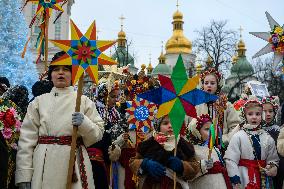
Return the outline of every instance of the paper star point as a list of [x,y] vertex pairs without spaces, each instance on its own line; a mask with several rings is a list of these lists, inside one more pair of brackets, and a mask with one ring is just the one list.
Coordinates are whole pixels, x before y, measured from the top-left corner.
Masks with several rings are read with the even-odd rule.
[[254,58],[264,55],[268,53],[272,52],[274,53],[274,57],[273,62],[274,66],[272,67],[276,68],[279,63],[283,60],[284,54],[284,26],[281,27],[272,17],[268,12],[265,12],[271,31],[267,32],[251,32],[249,33],[255,36],[268,42],[268,44],[255,54],[253,57]]

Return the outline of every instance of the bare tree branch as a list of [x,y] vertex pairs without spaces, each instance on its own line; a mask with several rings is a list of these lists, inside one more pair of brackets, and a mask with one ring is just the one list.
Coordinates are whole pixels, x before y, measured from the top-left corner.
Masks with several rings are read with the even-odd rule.
[[194,40],[194,46],[197,50],[199,52],[206,56],[211,58],[213,60],[213,64],[212,67],[214,67],[221,72],[220,68],[223,64],[227,66],[224,67],[230,67],[225,64],[230,64],[231,57],[232,57],[235,52],[235,45],[237,41],[236,37],[236,33],[235,31],[226,29],[227,21],[214,21],[213,19],[209,25],[205,27],[200,30],[196,31],[198,38]]

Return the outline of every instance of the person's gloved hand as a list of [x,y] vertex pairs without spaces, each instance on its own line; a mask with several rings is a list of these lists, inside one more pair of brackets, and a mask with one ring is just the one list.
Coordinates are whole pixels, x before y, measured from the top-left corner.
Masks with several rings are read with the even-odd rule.
[[84,115],[80,112],[76,112],[72,114],[72,125],[79,127],[83,122],[84,118]]
[[31,189],[31,182],[23,182],[18,184],[19,188],[20,189]]
[[176,173],[181,174],[183,173],[184,169],[182,161],[177,157],[175,156],[171,156],[168,160],[167,164],[169,168],[176,172]]
[[141,166],[142,170],[149,174],[149,175],[153,177],[157,180],[161,179],[159,178],[165,175],[166,174],[166,170],[165,167],[158,162],[147,158],[144,158],[141,164]]
[[208,159],[210,160],[205,160],[205,165],[207,170],[213,168],[213,165],[214,163],[212,158]]

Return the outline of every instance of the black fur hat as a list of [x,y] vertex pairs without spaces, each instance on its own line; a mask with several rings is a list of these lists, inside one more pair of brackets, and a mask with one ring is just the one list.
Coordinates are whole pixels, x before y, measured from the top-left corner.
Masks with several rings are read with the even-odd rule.
[[5,84],[7,88],[10,88],[10,84],[8,79],[5,77],[0,77],[0,84]]
[[32,87],[32,93],[34,97],[36,97],[46,93],[48,93],[52,90],[53,84],[51,81],[45,80],[40,80],[42,81],[37,81]]

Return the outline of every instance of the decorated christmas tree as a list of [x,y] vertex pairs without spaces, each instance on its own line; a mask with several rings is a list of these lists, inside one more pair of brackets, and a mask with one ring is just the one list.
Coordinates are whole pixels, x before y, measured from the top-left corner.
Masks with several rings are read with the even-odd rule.
[[27,51],[24,58],[21,57],[22,52],[26,43],[28,34],[28,27],[26,23],[25,18],[21,10],[21,0],[0,0],[0,63],[0,76],[4,76],[7,77],[12,85],[24,85],[30,89],[33,84],[38,80],[38,77],[35,65],[32,60],[31,52],[27,48]]

